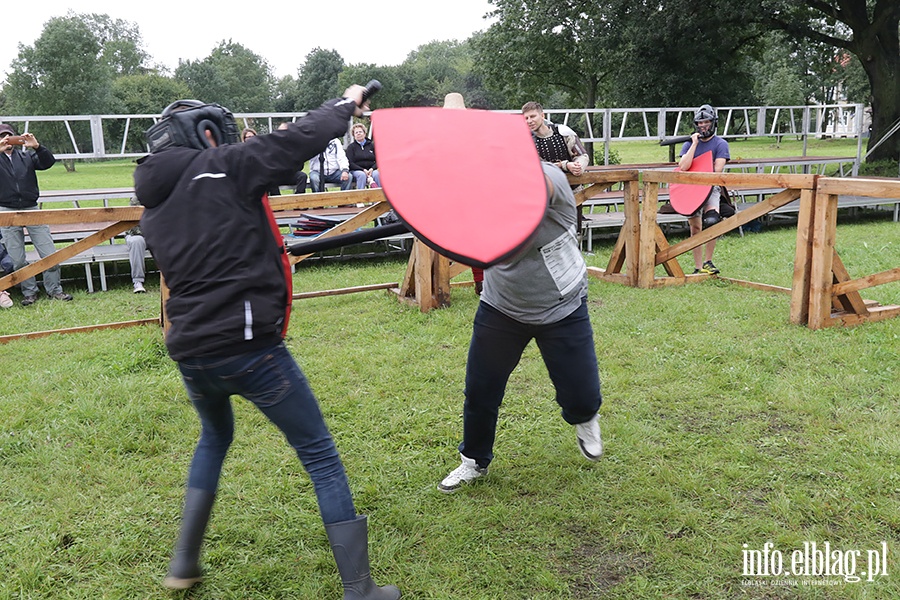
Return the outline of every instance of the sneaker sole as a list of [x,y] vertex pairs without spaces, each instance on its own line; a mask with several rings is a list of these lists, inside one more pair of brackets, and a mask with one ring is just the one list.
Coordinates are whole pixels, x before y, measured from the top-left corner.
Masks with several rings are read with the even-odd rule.
[[437,484],[437,489],[441,492],[447,494],[453,493],[459,490],[463,485],[470,484],[477,480],[481,479],[487,475],[486,469],[480,476],[476,478],[469,481],[462,481],[454,486],[445,486],[441,483]]
[[584,447],[580,440],[578,444],[581,454],[588,460],[594,462],[598,461],[602,457],[602,453],[597,455],[592,455],[587,452]]

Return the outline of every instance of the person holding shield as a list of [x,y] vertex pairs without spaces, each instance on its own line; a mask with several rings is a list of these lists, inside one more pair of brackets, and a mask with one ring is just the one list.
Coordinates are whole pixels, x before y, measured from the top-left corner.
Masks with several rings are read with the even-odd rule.
[[[688,171],[696,158],[708,152],[712,153],[713,172],[723,172],[726,164],[730,157],[730,150],[727,141],[716,135],[717,120],[717,112],[710,104],[704,104],[697,109],[694,116],[694,123],[696,130],[691,136],[691,140],[683,145],[679,166],[680,171]],[[710,227],[721,221],[720,208],[721,190],[720,186],[712,186],[709,196],[701,207],[688,218],[691,236],[699,233],[703,228]],[[693,248],[693,256],[695,267],[694,274],[718,274],[719,270],[712,261],[716,243],[716,237],[702,247]]]
[[602,400],[593,333],[587,309],[587,270],[576,235],[577,210],[574,195],[562,170],[550,162],[541,162],[549,200],[547,211],[528,246],[513,257],[484,270],[485,284],[475,317],[466,366],[463,417],[463,439],[459,446],[461,465],[448,474],[438,485],[440,491],[450,493],[485,475],[492,458],[499,411],[509,377],[517,365],[525,348],[532,339],[536,342],[556,391],[556,401],[562,409],[562,417],[575,428],[577,444],[582,456],[594,462],[603,454],[598,414]]

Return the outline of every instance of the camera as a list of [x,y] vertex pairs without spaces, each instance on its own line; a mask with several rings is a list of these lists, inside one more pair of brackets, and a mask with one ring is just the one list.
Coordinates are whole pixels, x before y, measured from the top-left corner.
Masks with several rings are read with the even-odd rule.
[[21,136],[10,135],[3,140],[6,144],[11,145],[20,145],[18,146],[24,145],[25,141],[25,137]]

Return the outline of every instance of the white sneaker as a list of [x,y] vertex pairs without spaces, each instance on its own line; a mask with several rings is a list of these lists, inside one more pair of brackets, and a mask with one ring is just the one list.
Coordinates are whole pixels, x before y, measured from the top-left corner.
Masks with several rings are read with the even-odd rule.
[[7,291],[3,290],[5,291],[0,291],[0,308],[10,308],[13,306],[13,302],[9,295]]
[[133,289],[133,290],[135,294],[142,293],[146,293],[146,291],[144,287],[141,282],[134,282]]
[[451,493],[460,488],[463,484],[471,482],[487,474],[488,468],[482,468],[477,466],[476,461],[461,454],[462,464],[445,477],[438,485],[438,489],[442,492],[447,493]]
[[578,445],[579,449],[584,457],[592,461],[596,461],[601,457],[603,450],[601,434],[599,424],[599,418],[596,413],[592,419],[584,423],[575,426]]

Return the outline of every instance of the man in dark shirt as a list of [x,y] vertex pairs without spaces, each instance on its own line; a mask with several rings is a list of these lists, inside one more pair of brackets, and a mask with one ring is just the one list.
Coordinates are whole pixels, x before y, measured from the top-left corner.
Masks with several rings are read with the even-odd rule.
[[[26,133],[19,137],[9,124],[0,124],[0,174],[0,211],[38,210],[37,202],[39,193],[36,171],[49,169],[55,162],[55,158],[50,150],[38,142],[33,134]],[[0,229],[4,244],[16,270],[23,268],[27,264],[25,246],[25,226],[5,226]],[[27,229],[33,245],[42,259],[56,251],[48,225],[28,225]],[[43,272],[43,282],[46,292],[53,300],[71,301],[72,296],[62,291],[60,269],[57,264]],[[27,307],[37,301],[39,291],[35,278],[31,277],[21,282],[21,289],[23,294],[22,305]],[[33,151],[26,152],[16,144],[10,144],[11,140],[20,141],[22,147]]]

